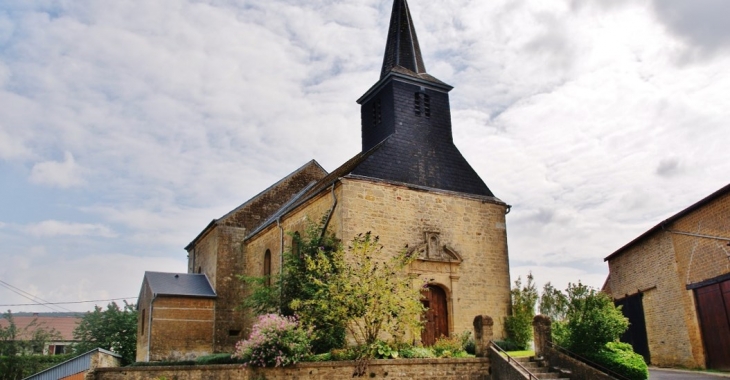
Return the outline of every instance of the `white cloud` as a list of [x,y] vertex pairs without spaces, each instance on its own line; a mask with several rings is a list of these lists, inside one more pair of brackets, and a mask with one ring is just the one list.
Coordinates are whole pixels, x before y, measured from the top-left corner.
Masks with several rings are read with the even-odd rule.
[[53,220],[47,220],[42,222],[24,226],[23,230],[29,234],[39,237],[74,236],[92,236],[110,238],[118,237],[116,233],[108,227],[97,224],[89,224],[68,222]]
[[[13,252],[29,252],[39,241],[8,236],[31,213],[56,224],[34,226],[37,235],[59,244],[48,250],[99,255],[97,266],[113,268],[126,259],[119,251],[142,257],[150,252],[184,261],[183,247],[212,219],[219,217],[314,157],[330,171],[359,151],[360,115],[356,100],[378,79],[390,9],[390,1],[264,1],[250,7],[227,1],[135,0],[102,4],[93,0],[68,2],[52,7],[23,0],[0,1],[0,180],[19,178],[31,167],[30,182],[47,186],[15,184],[3,204],[3,241],[13,240]],[[685,5],[656,1],[454,0],[410,3],[429,73],[455,86],[451,96],[454,137],[459,148],[497,196],[514,206],[507,220],[513,274],[534,267],[539,281],[583,278],[598,287],[607,270],[601,259],[656,223],[728,183],[730,157],[725,143],[730,112],[725,99],[730,91],[726,32],[714,22],[711,36],[701,34],[701,23],[682,24],[663,10]],[[675,59],[691,39],[713,58],[678,67]],[[27,262],[34,271],[66,270],[66,263]],[[692,3],[693,15],[713,12],[709,0]],[[45,295],[55,284],[40,277],[34,282]],[[135,261],[134,273],[150,268],[145,261]],[[65,151],[64,159],[48,160]],[[120,239],[96,239],[117,234]]]
[[53,161],[46,161],[35,164],[32,169],[29,178],[31,182],[39,184],[64,188],[68,188],[82,185],[84,182],[81,176],[82,168],[76,164],[73,155],[69,152],[65,152],[63,162]]

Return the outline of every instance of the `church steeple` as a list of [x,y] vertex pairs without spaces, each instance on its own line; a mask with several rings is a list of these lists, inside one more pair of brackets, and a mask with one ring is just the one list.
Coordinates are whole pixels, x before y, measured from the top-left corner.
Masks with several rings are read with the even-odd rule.
[[407,0],[394,0],[386,46],[380,78],[358,101],[361,106],[362,136],[362,159],[352,170],[350,174],[429,188],[492,197],[492,193],[464,158],[453,143],[449,97],[452,87],[429,75],[426,71]]
[[386,46],[381,74],[381,80],[396,67],[404,68],[417,74],[425,74],[426,71],[416,33],[408,5],[406,0],[395,0],[393,6]]

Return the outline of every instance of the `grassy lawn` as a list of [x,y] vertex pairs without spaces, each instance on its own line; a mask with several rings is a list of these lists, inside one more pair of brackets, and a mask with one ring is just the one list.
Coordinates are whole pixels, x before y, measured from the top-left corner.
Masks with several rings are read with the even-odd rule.
[[534,356],[535,354],[533,350],[525,350],[523,351],[508,351],[507,354],[508,354],[512,357],[527,357]]

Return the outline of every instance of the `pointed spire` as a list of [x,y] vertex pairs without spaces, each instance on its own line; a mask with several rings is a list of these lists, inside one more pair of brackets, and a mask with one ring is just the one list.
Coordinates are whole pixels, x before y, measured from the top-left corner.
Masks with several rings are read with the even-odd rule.
[[411,15],[406,0],[394,0],[392,13],[381,75],[381,79],[395,68],[399,67],[404,68],[416,74],[426,74],[426,71]]

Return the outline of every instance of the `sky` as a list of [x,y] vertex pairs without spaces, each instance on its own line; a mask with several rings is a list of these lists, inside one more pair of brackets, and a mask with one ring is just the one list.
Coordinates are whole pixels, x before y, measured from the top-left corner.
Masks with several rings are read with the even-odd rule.
[[[137,297],[144,271],[186,272],[186,245],[208,224],[313,158],[329,172],[360,151],[359,97],[379,79],[392,0],[119,0],[4,0],[0,2],[0,282],[0,309],[14,311],[91,310],[94,302],[42,307],[16,293],[30,294],[41,302],[72,302]],[[602,259],[653,226],[730,182],[730,106],[730,2],[723,0],[409,0],[428,73],[456,88],[450,93],[455,144],[498,198],[513,206],[506,220],[512,280],[532,272],[539,286],[549,281],[560,289],[576,281],[600,288],[609,270]]]

